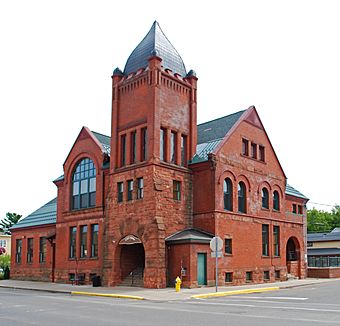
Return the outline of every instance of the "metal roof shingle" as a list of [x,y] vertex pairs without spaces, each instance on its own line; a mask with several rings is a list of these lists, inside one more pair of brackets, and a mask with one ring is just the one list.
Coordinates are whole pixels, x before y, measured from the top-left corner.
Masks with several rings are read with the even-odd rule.
[[50,201],[31,214],[21,220],[15,225],[10,229],[14,229],[28,227],[38,226],[48,224],[55,224],[56,222],[57,210],[57,198],[54,198],[54,199]]

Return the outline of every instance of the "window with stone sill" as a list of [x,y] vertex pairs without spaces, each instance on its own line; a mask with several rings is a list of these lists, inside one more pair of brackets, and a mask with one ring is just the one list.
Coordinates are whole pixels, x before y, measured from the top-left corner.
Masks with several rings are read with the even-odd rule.
[[267,188],[264,187],[262,190],[262,208],[267,209],[269,209],[269,193],[267,189]]
[[123,201],[123,199],[124,187],[123,182],[118,182],[117,185],[117,202],[119,203]]
[[97,224],[92,224],[91,227],[91,258],[98,257],[98,237],[99,225]]
[[275,190],[273,194],[273,209],[276,211],[280,211],[280,200],[278,191]]
[[78,164],[73,174],[72,181],[72,210],[85,208],[94,207],[96,203],[96,169],[94,164],[92,160],[88,158],[85,158]]
[[233,279],[233,273],[231,272],[226,272],[225,275],[225,283],[232,283]]
[[257,144],[253,143],[251,143],[251,156],[253,159],[257,159]]
[[292,204],[292,213],[295,214],[297,213],[297,205],[296,204]]
[[230,178],[226,178],[224,181],[223,185],[224,201],[224,209],[230,211],[234,210],[233,209],[233,186],[232,182]]
[[265,147],[260,145],[259,148],[259,159],[261,162],[265,162]]
[[238,212],[242,213],[246,213],[246,188],[245,184],[241,181],[238,185]]
[[75,227],[70,227],[69,236],[69,258],[71,259],[75,259],[76,257],[76,243],[77,231],[77,227],[73,226]]
[[130,201],[133,199],[133,180],[128,180],[127,183],[127,200]]
[[227,238],[226,240],[225,238],[225,254],[231,255],[232,253],[232,240],[231,238]]
[[177,201],[180,201],[181,199],[181,182],[176,180],[173,180],[173,199]]
[[33,245],[33,238],[28,238],[27,241],[27,263],[32,263],[33,261],[33,252],[34,254]]
[[137,181],[137,199],[142,199],[144,196],[144,182],[143,178],[138,178]]
[[246,139],[242,139],[242,155],[248,156],[249,154],[249,141]]

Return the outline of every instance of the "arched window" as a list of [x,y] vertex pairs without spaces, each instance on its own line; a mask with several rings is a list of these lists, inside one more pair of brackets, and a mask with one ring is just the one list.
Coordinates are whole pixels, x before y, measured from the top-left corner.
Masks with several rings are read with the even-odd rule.
[[269,194],[267,188],[264,187],[262,190],[262,208],[264,208],[268,209],[269,207]]
[[246,188],[245,184],[241,181],[238,185],[238,211],[242,213],[246,213]]
[[72,181],[72,209],[78,209],[91,207],[95,207],[96,195],[96,171],[95,166],[92,160],[88,158],[85,158],[78,164],[73,174]]
[[275,190],[273,194],[273,209],[279,211],[280,209],[280,202],[279,195],[278,191]]
[[233,209],[233,201],[232,199],[233,195],[232,186],[232,182],[229,177],[224,180],[223,186],[224,196],[224,209],[230,211],[234,210]]

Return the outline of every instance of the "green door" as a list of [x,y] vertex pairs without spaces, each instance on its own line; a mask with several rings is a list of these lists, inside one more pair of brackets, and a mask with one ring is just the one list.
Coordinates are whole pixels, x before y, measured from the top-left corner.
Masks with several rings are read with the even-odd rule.
[[206,277],[207,269],[207,258],[206,253],[198,253],[197,260],[197,275],[198,285],[207,285],[207,275]]

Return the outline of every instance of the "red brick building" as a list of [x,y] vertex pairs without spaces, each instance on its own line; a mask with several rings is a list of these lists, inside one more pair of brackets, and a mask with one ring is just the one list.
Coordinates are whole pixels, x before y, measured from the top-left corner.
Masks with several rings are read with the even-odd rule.
[[161,288],[172,284],[177,275],[182,275],[183,285],[190,287],[215,284],[215,259],[211,257],[209,243],[215,234],[224,240],[223,254],[219,261],[219,284],[236,284],[282,280],[290,275],[305,278],[305,205],[308,199],[286,183],[287,179],[260,119],[254,107],[197,126],[197,79],[194,71],[187,72],[180,56],[155,22],[146,36],[131,54],[123,72],[116,67],[112,77],[112,120],[111,137],[100,134],[83,127],[64,163],[64,175],[53,181],[58,189],[58,197],[24,219],[12,229],[12,278],[33,279],[67,282],[75,280],[89,283],[94,275],[100,276],[104,285],[132,284],[155,288]]

